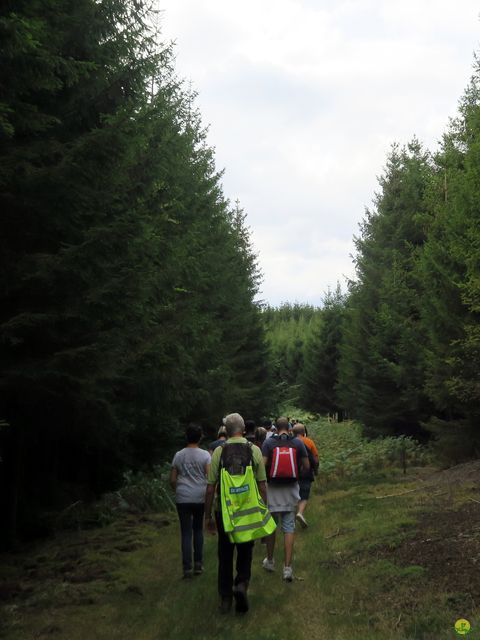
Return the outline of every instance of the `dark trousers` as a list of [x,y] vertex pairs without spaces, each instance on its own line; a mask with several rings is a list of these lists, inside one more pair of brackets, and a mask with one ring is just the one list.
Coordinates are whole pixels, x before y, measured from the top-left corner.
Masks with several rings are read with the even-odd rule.
[[193,543],[193,559],[196,564],[201,564],[203,560],[203,527],[204,503],[177,503],[177,509],[179,517],[181,532],[181,543],[183,567],[184,571],[188,571],[192,569],[192,541]]
[[[248,586],[251,574],[251,569],[254,541],[239,544],[231,543],[227,535],[224,530],[221,513],[217,512],[215,514],[218,536],[218,590],[221,597],[231,597],[233,584],[237,584],[244,583]],[[233,559],[235,548],[237,552],[236,563],[236,576],[234,581],[233,577]]]

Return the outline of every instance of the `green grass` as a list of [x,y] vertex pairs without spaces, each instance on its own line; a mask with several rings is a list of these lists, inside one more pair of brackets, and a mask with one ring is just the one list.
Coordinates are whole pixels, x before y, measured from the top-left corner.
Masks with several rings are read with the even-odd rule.
[[[306,514],[311,527],[299,531],[296,538],[294,570],[297,578],[291,585],[281,580],[282,548],[276,549],[277,571],[271,575],[261,569],[264,547],[258,543],[255,547],[250,595],[251,611],[244,617],[217,615],[216,572],[216,538],[207,537],[205,548],[205,574],[190,580],[181,580],[179,533],[176,519],[172,514],[169,526],[164,526],[165,516],[152,516],[148,518],[124,517],[103,528],[88,532],[66,533],[19,556],[4,557],[5,576],[11,581],[29,582],[24,570],[30,566],[41,575],[29,580],[34,587],[33,592],[4,606],[1,612],[3,635],[10,640],[54,638],[60,640],[164,640],[170,639],[281,640],[351,640],[445,640],[456,637],[453,627],[456,618],[463,617],[461,584],[454,584],[448,594],[424,589],[425,569],[417,564],[401,566],[378,551],[394,547],[414,534],[417,517],[425,508],[419,491],[392,499],[376,497],[404,492],[415,486],[417,481],[413,471],[405,477],[386,463],[370,477],[363,472],[356,477],[348,474],[317,482]],[[99,572],[99,578],[86,582],[63,581],[61,569],[70,568],[67,576]],[[353,435],[339,431],[328,435],[335,444],[335,455],[340,451],[342,437],[351,448]],[[321,447],[321,435],[328,428],[337,429],[338,425],[318,424],[313,430]],[[470,618],[475,627],[471,637],[479,637],[479,625]],[[357,446],[363,446],[356,434]]]

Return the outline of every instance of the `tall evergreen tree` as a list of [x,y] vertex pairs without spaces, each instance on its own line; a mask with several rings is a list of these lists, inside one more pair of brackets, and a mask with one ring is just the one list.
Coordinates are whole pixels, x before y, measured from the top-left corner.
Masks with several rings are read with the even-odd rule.
[[4,3],[0,9],[1,61],[0,138],[0,246],[4,269],[0,275],[0,418],[9,425],[0,431],[3,483],[8,489],[3,511],[9,514],[12,536],[18,515],[35,517],[35,508],[94,493],[115,482],[125,465],[142,466],[166,454],[165,443],[174,436],[177,425],[192,416],[215,420],[239,403],[248,411],[260,413],[269,402],[263,337],[255,297],[259,278],[242,217],[230,211],[192,96],[175,77],[171,50],[159,47],[149,6],[135,0],[27,0]]
[[406,149],[393,148],[388,160],[385,174],[380,180],[381,192],[376,196],[374,212],[368,212],[356,242],[357,252],[356,261],[357,281],[352,283],[347,313],[339,371],[339,395],[344,408],[364,422],[367,428],[374,433],[407,432],[418,427],[419,421],[428,409],[423,394],[423,373],[421,360],[418,356],[418,346],[423,341],[418,308],[419,285],[415,267],[425,239],[426,195],[431,179],[430,159],[415,139]]
[[323,413],[337,413],[342,419],[342,408],[337,398],[338,368],[343,327],[343,318],[345,310],[345,297],[338,284],[335,292],[328,292],[324,299],[321,314],[321,321],[310,335],[305,345],[305,360],[301,378],[301,402],[304,407],[312,411]]
[[468,438],[463,430],[458,431],[456,437],[464,440],[467,448],[469,443],[473,450],[480,451],[480,433],[478,429],[480,398],[480,262],[479,207],[480,193],[480,65],[476,59],[474,76],[460,103],[459,115],[451,124],[436,160],[436,188],[431,225],[421,264],[424,293],[422,300],[422,318],[427,338],[425,353],[426,371],[426,390],[435,406],[437,416],[444,419],[455,433],[455,427],[468,427]]
[[262,318],[266,329],[266,333],[272,361],[271,372],[276,384],[276,395],[279,402],[298,402],[299,398],[300,385],[304,364],[305,350],[310,334],[316,329],[320,316],[320,310],[310,305],[284,303],[277,308],[267,306],[263,309]]

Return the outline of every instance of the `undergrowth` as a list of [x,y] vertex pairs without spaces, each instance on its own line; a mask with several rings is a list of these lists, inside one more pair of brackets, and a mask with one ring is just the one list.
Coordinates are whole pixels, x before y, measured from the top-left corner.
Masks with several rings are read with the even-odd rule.
[[304,419],[308,432],[315,440],[318,446],[320,462],[319,475],[321,479],[329,483],[346,478],[351,479],[360,479],[369,476],[401,470],[406,471],[407,467],[422,466],[432,463],[432,452],[425,446],[420,444],[415,440],[407,436],[378,438],[374,440],[369,440],[362,435],[361,425],[352,421],[337,423],[331,422],[317,417],[314,422]]

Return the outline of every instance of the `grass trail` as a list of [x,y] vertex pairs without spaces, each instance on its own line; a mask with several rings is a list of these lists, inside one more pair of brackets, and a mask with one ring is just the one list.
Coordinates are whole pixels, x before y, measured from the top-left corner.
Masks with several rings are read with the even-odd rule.
[[[265,547],[256,543],[250,594],[251,610],[246,616],[217,615],[216,572],[216,538],[206,537],[204,574],[191,580],[181,580],[179,532],[175,516],[128,516],[105,528],[88,532],[68,533],[21,554],[2,557],[3,595],[9,598],[1,610],[0,635],[11,640],[43,639],[66,640],[155,640],[180,639],[271,640],[377,640],[438,640],[457,637],[452,627],[457,618],[467,617],[475,628],[469,637],[480,638],[475,585],[472,589],[470,575],[459,575],[455,557],[437,559],[445,562],[445,575],[453,571],[451,584],[435,577],[435,563],[420,550],[417,557],[407,553],[415,546],[421,549],[435,538],[437,516],[451,514],[454,523],[464,516],[471,529],[459,528],[458,544],[479,544],[480,506],[470,498],[478,487],[474,482],[447,484],[424,482],[434,471],[412,468],[405,477],[392,468],[354,479],[342,476],[317,483],[306,514],[311,527],[297,533],[294,569],[297,579],[290,585],[281,580],[282,548],[276,549],[277,571],[269,575],[261,567]],[[457,548],[459,560],[472,552],[473,547]],[[404,493],[396,498],[376,497]],[[445,531],[452,531],[447,521]]]

